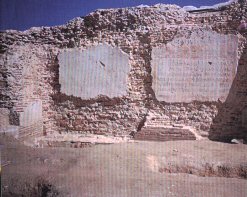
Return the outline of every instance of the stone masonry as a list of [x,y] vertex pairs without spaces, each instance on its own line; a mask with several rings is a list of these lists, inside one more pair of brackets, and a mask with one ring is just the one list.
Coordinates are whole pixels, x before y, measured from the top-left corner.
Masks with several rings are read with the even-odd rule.
[[0,33],[0,131],[14,131],[21,138],[40,135],[65,135],[69,133],[74,136],[84,134],[134,138],[144,140],[174,140],[199,139],[204,136],[214,140],[229,141],[233,138],[247,138],[246,114],[247,104],[247,1],[239,0],[221,6],[204,9],[188,9],[173,5],[158,4],[153,6],[142,6],[127,8],[97,10],[84,17],[78,17],[61,26],[32,28],[22,32],[14,30],[8,30]]

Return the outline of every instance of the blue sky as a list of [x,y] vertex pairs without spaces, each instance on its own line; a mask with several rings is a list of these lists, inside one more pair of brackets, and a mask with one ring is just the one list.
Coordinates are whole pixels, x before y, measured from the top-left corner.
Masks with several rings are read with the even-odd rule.
[[99,8],[112,8],[127,7],[136,6],[141,4],[148,5],[153,5],[159,3],[176,4],[182,7],[188,5],[192,5],[197,7],[201,6],[208,5],[208,6],[227,1],[227,0],[173,0],[0,0],[0,30],[11,29],[24,30],[34,26],[49,26],[60,25],[66,23],[67,21],[79,16],[84,16],[93,11]]

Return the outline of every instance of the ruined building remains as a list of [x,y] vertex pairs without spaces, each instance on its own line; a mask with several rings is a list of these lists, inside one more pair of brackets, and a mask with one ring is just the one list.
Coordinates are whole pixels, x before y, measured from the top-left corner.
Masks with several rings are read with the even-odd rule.
[[247,139],[247,1],[239,0],[228,4],[198,9],[173,5],[158,4],[153,6],[141,6],[128,8],[97,10],[84,17],[76,18],[61,26],[32,28],[23,32],[13,30],[1,31],[0,37],[0,130],[13,133],[20,139],[25,139],[31,136],[61,137],[70,136],[75,140],[81,136],[93,135],[148,140],[181,140],[208,138],[213,140],[228,141],[234,138]]

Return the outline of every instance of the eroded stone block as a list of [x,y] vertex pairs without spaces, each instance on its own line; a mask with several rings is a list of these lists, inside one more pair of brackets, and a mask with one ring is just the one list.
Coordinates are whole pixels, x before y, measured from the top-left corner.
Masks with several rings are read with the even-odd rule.
[[201,101],[216,101],[219,99],[225,101],[230,89],[237,70],[237,54],[238,40],[235,35],[224,35],[208,31],[196,31],[191,34],[189,38],[183,37],[174,39],[168,44],[153,48],[152,53],[152,70],[153,82],[152,86],[157,99],[161,101],[172,102],[190,102],[194,100]]
[[20,113],[20,126],[22,127],[26,127],[36,123],[42,121],[42,102],[39,100],[38,100],[31,103],[25,108],[23,112]]
[[10,113],[8,109],[6,108],[0,108],[0,127],[8,126],[9,124],[9,113]]
[[192,133],[189,129],[170,127],[172,126],[163,126],[161,127],[143,127],[141,131],[137,132],[134,137],[135,140],[141,140],[160,141],[167,141],[186,140],[196,140],[196,137],[193,132]]
[[85,50],[77,49],[73,49],[64,51],[58,55],[59,63],[59,81],[61,85],[61,93],[68,95],[72,95],[84,99],[88,99],[96,97],[99,95],[105,95],[109,97],[117,97],[121,96],[126,95],[127,87],[127,79],[130,68],[129,63],[129,57],[118,48],[114,48],[105,44],[101,44],[97,46],[92,46]]
[[9,117],[10,113],[9,109],[5,108],[0,108],[0,133],[4,133],[4,134],[13,136],[17,138],[18,137],[19,127],[14,125],[11,125],[10,123],[10,119]]
[[247,107],[243,109],[242,114],[242,126],[247,129]]

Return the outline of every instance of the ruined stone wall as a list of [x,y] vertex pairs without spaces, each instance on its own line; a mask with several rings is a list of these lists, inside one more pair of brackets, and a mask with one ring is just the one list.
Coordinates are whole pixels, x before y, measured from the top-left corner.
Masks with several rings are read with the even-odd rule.
[[247,84],[246,71],[246,30],[238,27],[247,19],[246,13],[247,5],[245,1],[239,1],[216,10],[204,10],[188,12],[178,6],[159,4],[154,6],[117,9],[98,10],[83,18],[77,18],[62,26],[35,28],[22,32],[12,30],[1,32],[0,43],[1,54],[0,71],[0,92],[1,100],[0,107],[3,111],[8,109],[9,125],[17,125],[23,135],[42,133],[49,134],[56,132],[63,133],[67,132],[76,133],[88,133],[121,136],[133,136],[137,133],[138,139],[170,139],[192,139],[196,136],[208,136],[213,139],[219,139],[227,140],[233,137],[246,137],[245,117]]

